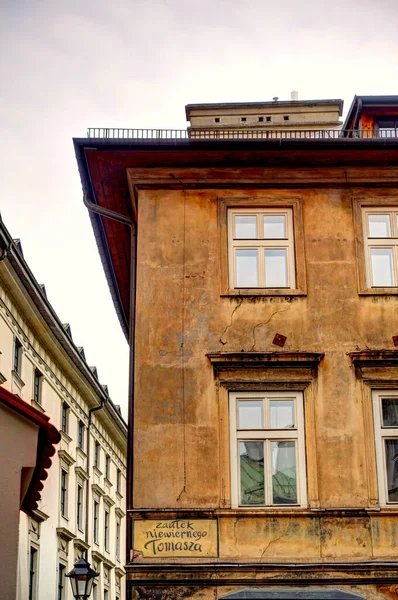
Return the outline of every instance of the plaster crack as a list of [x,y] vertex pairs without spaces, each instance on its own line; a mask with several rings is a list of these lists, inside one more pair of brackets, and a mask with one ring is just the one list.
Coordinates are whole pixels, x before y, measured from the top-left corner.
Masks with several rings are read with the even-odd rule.
[[239,309],[243,302],[243,298],[240,298],[239,302],[238,303],[233,310],[231,314],[230,321],[229,325],[226,326],[219,340],[220,343],[224,345],[227,344],[227,340],[225,338],[226,332],[232,325],[234,313]]
[[267,321],[258,323],[258,324],[253,327],[252,334],[253,340],[253,344],[251,348],[251,352],[255,350],[256,342],[256,330],[258,327],[267,325],[276,314],[285,312],[290,309],[290,304],[288,307],[282,310],[274,311],[271,315]]
[[260,559],[260,563],[261,562],[263,558],[265,553],[266,553],[270,546],[280,540],[284,535],[285,534],[282,534],[276,538],[272,540],[267,544],[262,552]]

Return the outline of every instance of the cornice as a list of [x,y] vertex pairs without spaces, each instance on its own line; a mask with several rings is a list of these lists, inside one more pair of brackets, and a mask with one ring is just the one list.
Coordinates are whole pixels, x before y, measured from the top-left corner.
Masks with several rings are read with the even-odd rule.
[[291,368],[317,368],[324,356],[324,353],[299,352],[228,352],[226,353],[221,352],[217,353],[208,353],[207,356],[215,371],[218,372],[225,370],[244,369]]

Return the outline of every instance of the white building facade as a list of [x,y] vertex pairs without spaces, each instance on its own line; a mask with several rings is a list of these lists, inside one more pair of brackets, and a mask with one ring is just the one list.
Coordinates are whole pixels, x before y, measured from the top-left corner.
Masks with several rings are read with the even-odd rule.
[[20,245],[12,239],[0,220],[0,384],[46,414],[61,433],[61,441],[53,458],[37,509],[30,516],[21,512],[19,544],[18,600],[73,600],[70,584],[65,576],[78,558],[85,556],[99,575],[95,582],[92,594],[93,600],[124,600],[125,530],[127,427],[118,409],[108,397],[107,388],[99,383],[95,368],[88,367],[82,349],[75,346],[68,327],[61,324],[46,298],[44,289],[36,282],[23,257]]

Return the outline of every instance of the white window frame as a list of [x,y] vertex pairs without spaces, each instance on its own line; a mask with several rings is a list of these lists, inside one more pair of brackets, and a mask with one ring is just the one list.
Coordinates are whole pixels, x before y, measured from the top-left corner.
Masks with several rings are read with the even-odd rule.
[[[85,498],[85,482],[81,477],[77,477],[76,482],[76,523],[77,527],[80,532],[84,532],[84,520]],[[80,511],[78,510],[79,502],[79,488],[81,491],[81,496]]]
[[[365,269],[366,283],[367,287],[372,289],[389,288],[398,288],[398,207],[388,206],[367,206],[362,208],[362,219],[365,262]],[[394,285],[390,286],[373,286],[373,275],[371,263],[371,249],[382,249],[385,248],[392,248],[393,274]],[[391,237],[379,238],[374,238],[370,237],[369,224],[368,216],[372,214],[389,215],[390,219]]]
[[[68,519],[69,497],[69,468],[67,464],[63,461],[61,461],[60,468],[60,485],[59,489],[60,497],[60,514],[64,519]],[[64,512],[62,512],[62,504],[61,500],[62,496],[62,473],[64,472],[66,476],[65,479],[65,495],[64,508]]]
[[[287,391],[283,390],[275,392],[261,391],[251,392],[243,391],[230,391],[229,396],[230,442],[231,501],[231,507],[246,510],[251,510],[260,508],[283,509],[301,508],[307,506],[306,471],[305,442],[303,396],[302,392]],[[272,504],[272,492],[269,477],[265,476],[265,505],[244,505],[240,503],[239,442],[248,440],[265,441],[287,441],[292,440],[296,441],[297,504]],[[238,430],[238,402],[242,399],[261,399],[266,402],[271,399],[291,399],[295,401],[295,427],[291,429],[266,429]],[[264,461],[266,469],[267,458],[265,455]]]
[[384,441],[387,439],[398,439],[398,427],[384,427],[382,419],[382,398],[398,398],[398,390],[372,390],[373,411],[375,436],[376,459],[379,494],[379,502],[381,506],[394,506],[398,507],[398,502],[393,502],[388,499],[388,488],[387,473],[385,455],[385,446]]
[[[253,250],[257,250],[258,286],[251,289],[264,289],[269,291],[275,289],[279,290],[284,289],[288,290],[296,288],[295,249],[293,219],[293,208],[270,208],[266,207],[252,208],[235,208],[228,208],[228,256],[229,286],[233,289],[249,289],[247,288],[240,288],[236,284],[236,259],[235,261],[236,250],[244,249]],[[265,266],[264,249],[285,249],[287,254],[287,286],[273,287],[265,287]],[[285,216],[287,238],[279,238],[265,239],[263,236],[263,226],[264,224],[263,215]],[[234,222],[235,216],[256,216],[258,237],[245,239],[234,238]]]

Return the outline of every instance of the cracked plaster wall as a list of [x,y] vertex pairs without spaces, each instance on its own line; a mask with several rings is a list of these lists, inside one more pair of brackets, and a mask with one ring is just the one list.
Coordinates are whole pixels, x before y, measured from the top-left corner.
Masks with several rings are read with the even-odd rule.
[[[362,388],[346,353],[357,349],[374,348],[393,348],[391,336],[396,334],[397,299],[393,297],[359,297],[357,291],[357,274],[351,196],[386,196],[385,190],[307,189],[303,190],[204,190],[200,191],[158,190],[140,192],[138,240],[135,412],[134,508],[162,508],[215,509],[221,506],[219,414],[214,373],[205,353],[221,351],[275,351],[272,340],[276,331],[288,337],[283,350],[325,352],[318,374],[314,434],[317,451],[320,509],[364,509],[370,505],[364,451],[366,443],[362,407]],[[298,196],[302,197],[308,294],[304,297],[260,297],[252,298],[220,297],[220,264],[217,214],[217,196],[229,197]],[[219,519],[220,558],[288,560],[299,555],[303,560],[336,560],[346,557],[357,559],[386,558],[396,555],[391,539],[397,528],[395,516],[373,517],[368,516],[349,519],[295,517],[265,520],[260,517]]]

